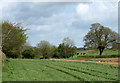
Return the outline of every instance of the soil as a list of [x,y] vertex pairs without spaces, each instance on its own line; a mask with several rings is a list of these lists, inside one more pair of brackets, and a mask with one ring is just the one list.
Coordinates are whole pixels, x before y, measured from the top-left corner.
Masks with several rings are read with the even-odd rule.
[[88,61],[84,60],[75,60],[63,59],[57,59],[55,60],[64,61],[72,61],[85,62],[89,62],[96,63],[109,64],[114,64],[118,65],[118,62],[110,62],[106,61],[108,62],[103,61],[105,62],[99,60],[106,60],[117,61],[118,61],[118,58],[102,58],[100,59],[89,59],[92,60],[97,60],[99,61],[90,61],[86,60]]

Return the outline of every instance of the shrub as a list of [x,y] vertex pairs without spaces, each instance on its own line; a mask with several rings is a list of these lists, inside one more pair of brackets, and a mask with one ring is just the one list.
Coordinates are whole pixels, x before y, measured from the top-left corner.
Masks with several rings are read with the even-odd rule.
[[21,56],[19,55],[21,55],[19,51],[11,50],[6,53],[4,53],[8,55],[6,56],[9,58],[17,58]]
[[35,54],[34,56],[34,50],[31,46],[31,48],[29,48],[24,51],[23,50],[22,56],[23,54],[23,58],[34,58]]
[[73,54],[74,56],[77,52],[77,48],[74,46],[69,47],[67,46],[63,43],[64,44],[61,44],[59,45],[57,51],[59,52],[57,54],[59,55],[55,55],[59,57],[57,58],[66,58],[73,57]]

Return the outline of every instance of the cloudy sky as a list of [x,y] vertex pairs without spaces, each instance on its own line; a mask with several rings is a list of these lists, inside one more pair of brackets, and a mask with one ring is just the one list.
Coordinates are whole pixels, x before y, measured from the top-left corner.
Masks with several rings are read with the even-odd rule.
[[[2,20],[8,20],[11,22],[22,22],[24,27],[24,28],[28,28],[31,29],[27,31],[28,37],[29,35],[28,41],[32,44],[30,45],[34,46],[42,40],[46,40],[50,42],[52,44],[58,46],[62,41],[65,37],[69,37],[70,39],[74,40],[74,42],[77,47],[81,47],[84,45],[83,38],[87,33],[89,30],[91,24],[95,23],[99,23],[103,25],[104,26],[108,27],[117,32],[118,32],[118,1],[108,2],[99,1],[99,2],[92,1],[90,2],[7,2],[3,4],[0,4],[0,10],[2,9]],[[0,17],[1,19],[1,15]]]

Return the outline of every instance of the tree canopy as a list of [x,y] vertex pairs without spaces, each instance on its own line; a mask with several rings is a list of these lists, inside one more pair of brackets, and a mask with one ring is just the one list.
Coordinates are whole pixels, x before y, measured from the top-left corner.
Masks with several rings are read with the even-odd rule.
[[68,58],[72,56],[76,53],[77,49],[74,45],[74,41],[72,40],[68,37],[67,37],[63,39],[63,43],[61,44],[59,44],[58,49],[58,53],[59,57],[64,58]]
[[2,48],[3,52],[7,55],[9,55],[9,54],[12,50],[17,49],[25,43],[27,39],[27,35],[25,34],[26,30],[25,28],[24,30],[20,23],[11,23],[6,21],[2,23]]
[[42,55],[44,59],[52,57],[52,56],[54,53],[54,46],[52,45],[47,41],[41,41],[41,42],[37,44],[37,47]]
[[34,58],[35,54],[34,56],[34,49],[31,47],[30,47],[25,50],[24,51],[23,53],[22,51],[23,58]]
[[113,42],[117,42],[118,36],[118,34],[110,29],[110,28],[102,26],[102,25],[98,23],[94,23],[93,25],[92,23],[90,30],[87,34],[88,35],[85,35],[84,39],[83,39],[85,43],[85,47],[90,48],[96,48],[94,49],[98,48],[100,52],[100,55],[102,55],[103,50],[108,47],[111,47]]

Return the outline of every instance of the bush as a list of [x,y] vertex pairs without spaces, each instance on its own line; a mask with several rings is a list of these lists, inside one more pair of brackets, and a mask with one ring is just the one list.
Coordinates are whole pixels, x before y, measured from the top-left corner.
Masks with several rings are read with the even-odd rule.
[[46,59],[53,58],[53,57],[55,54],[56,47],[53,45],[52,45],[47,41],[41,41],[41,42],[37,44],[37,47],[40,53],[38,54],[44,56],[41,58]]
[[21,56],[19,55],[21,55],[19,51],[11,50],[6,53],[4,53],[8,55],[6,56],[9,58],[17,58]]
[[61,44],[58,46],[57,53],[59,55],[55,55],[59,58],[66,58],[73,57],[73,54],[74,56],[77,52],[77,48],[74,46],[70,46],[72,47],[65,46],[64,42],[63,44]]
[[34,56],[34,50],[31,46],[31,48],[29,48],[24,51],[23,50],[22,56],[23,54],[23,58],[34,58],[35,54]]
[[42,55],[38,48],[36,47],[34,47],[34,58],[36,59],[40,59],[40,58]]

